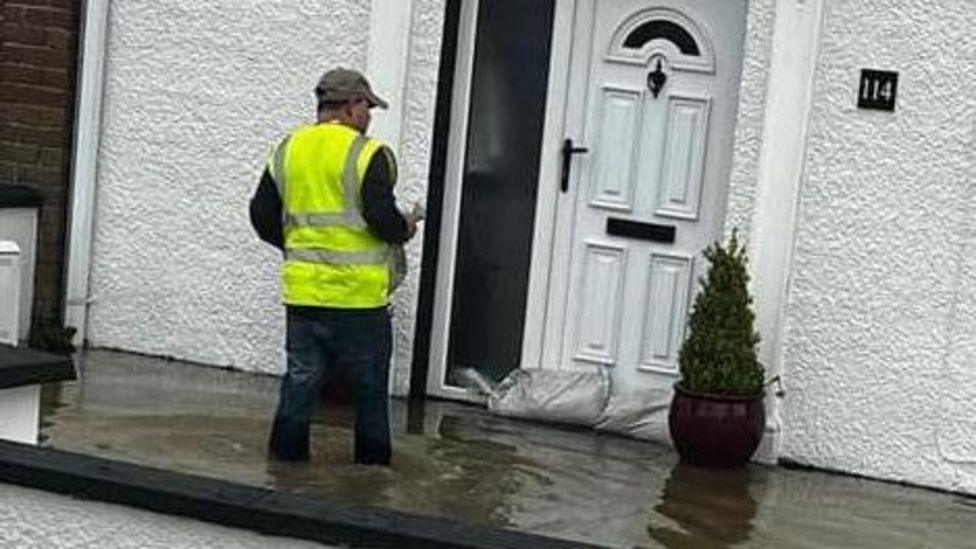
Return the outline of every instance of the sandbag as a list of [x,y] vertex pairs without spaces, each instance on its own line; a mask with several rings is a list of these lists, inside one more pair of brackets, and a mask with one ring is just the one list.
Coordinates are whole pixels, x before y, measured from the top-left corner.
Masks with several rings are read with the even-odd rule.
[[470,381],[469,386],[473,386],[488,396],[487,405],[490,411],[502,416],[566,423],[594,427],[609,399],[609,378],[601,371],[515,369],[499,383],[492,384],[474,370],[469,369],[462,372],[462,378]]
[[514,370],[498,384],[492,383],[472,368],[459,371],[459,378],[463,384],[486,395],[488,410],[502,416],[582,425],[601,431],[674,446],[669,433],[668,417],[672,394],[672,390],[664,389],[611,395],[609,376],[602,370],[595,371],[561,370]]
[[663,389],[630,394],[614,395],[609,398],[605,407],[594,426],[597,430],[619,434],[639,439],[672,445],[668,424],[668,416],[672,395],[672,391]]

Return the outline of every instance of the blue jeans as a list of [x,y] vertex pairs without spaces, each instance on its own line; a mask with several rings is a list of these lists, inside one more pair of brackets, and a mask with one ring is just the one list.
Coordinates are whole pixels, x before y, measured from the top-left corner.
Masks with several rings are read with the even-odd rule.
[[339,375],[354,398],[356,410],[355,437],[355,462],[366,464],[389,464],[391,452],[388,407],[388,380],[391,349],[391,321],[387,309],[349,310],[322,309],[303,307],[289,307],[287,314],[287,371],[281,383],[279,401],[269,441],[269,449],[274,456],[284,460],[308,460],[311,415],[322,383],[331,375]]

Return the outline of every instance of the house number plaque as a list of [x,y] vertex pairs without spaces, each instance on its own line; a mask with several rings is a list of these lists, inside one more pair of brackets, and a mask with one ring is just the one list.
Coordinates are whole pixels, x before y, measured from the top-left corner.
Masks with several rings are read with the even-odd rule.
[[898,72],[862,69],[861,73],[857,104],[857,108],[888,111],[894,111],[897,91]]

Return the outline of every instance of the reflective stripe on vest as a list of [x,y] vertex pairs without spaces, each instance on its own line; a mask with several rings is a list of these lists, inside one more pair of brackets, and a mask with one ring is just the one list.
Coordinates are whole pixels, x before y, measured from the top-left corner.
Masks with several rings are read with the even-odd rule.
[[317,227],[346,226],[358,228],[365,228],[367,225],[360,215],[356,216],[352,216],[347,212],[331,214],[285,214],[285,224],[290,226],[301,227]]
[[389,260],[389,250],[381,249],[362,251],[341,251],[318,249],[290,249],[285,252],[285,259],[314,263],[321,263],[341,265],[386,265]]

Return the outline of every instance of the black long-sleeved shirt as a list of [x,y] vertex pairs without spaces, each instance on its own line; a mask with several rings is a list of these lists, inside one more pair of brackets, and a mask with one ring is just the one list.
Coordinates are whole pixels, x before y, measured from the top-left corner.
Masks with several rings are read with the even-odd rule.
[[[382,149],[374,154],[368,167],[360,191],[363,208],[362,215],[370,230],[378,237],[391,244],[400,244],[406,241],[410,235],[408,225],[396,206],[393,190],[395,182],[391,167],[384,157],[393,153]],[[260,239],[283,251],[284,245],[282,214],[283,205],[274,180],[267,168],[263,174],[250,204],[250,221]]]

